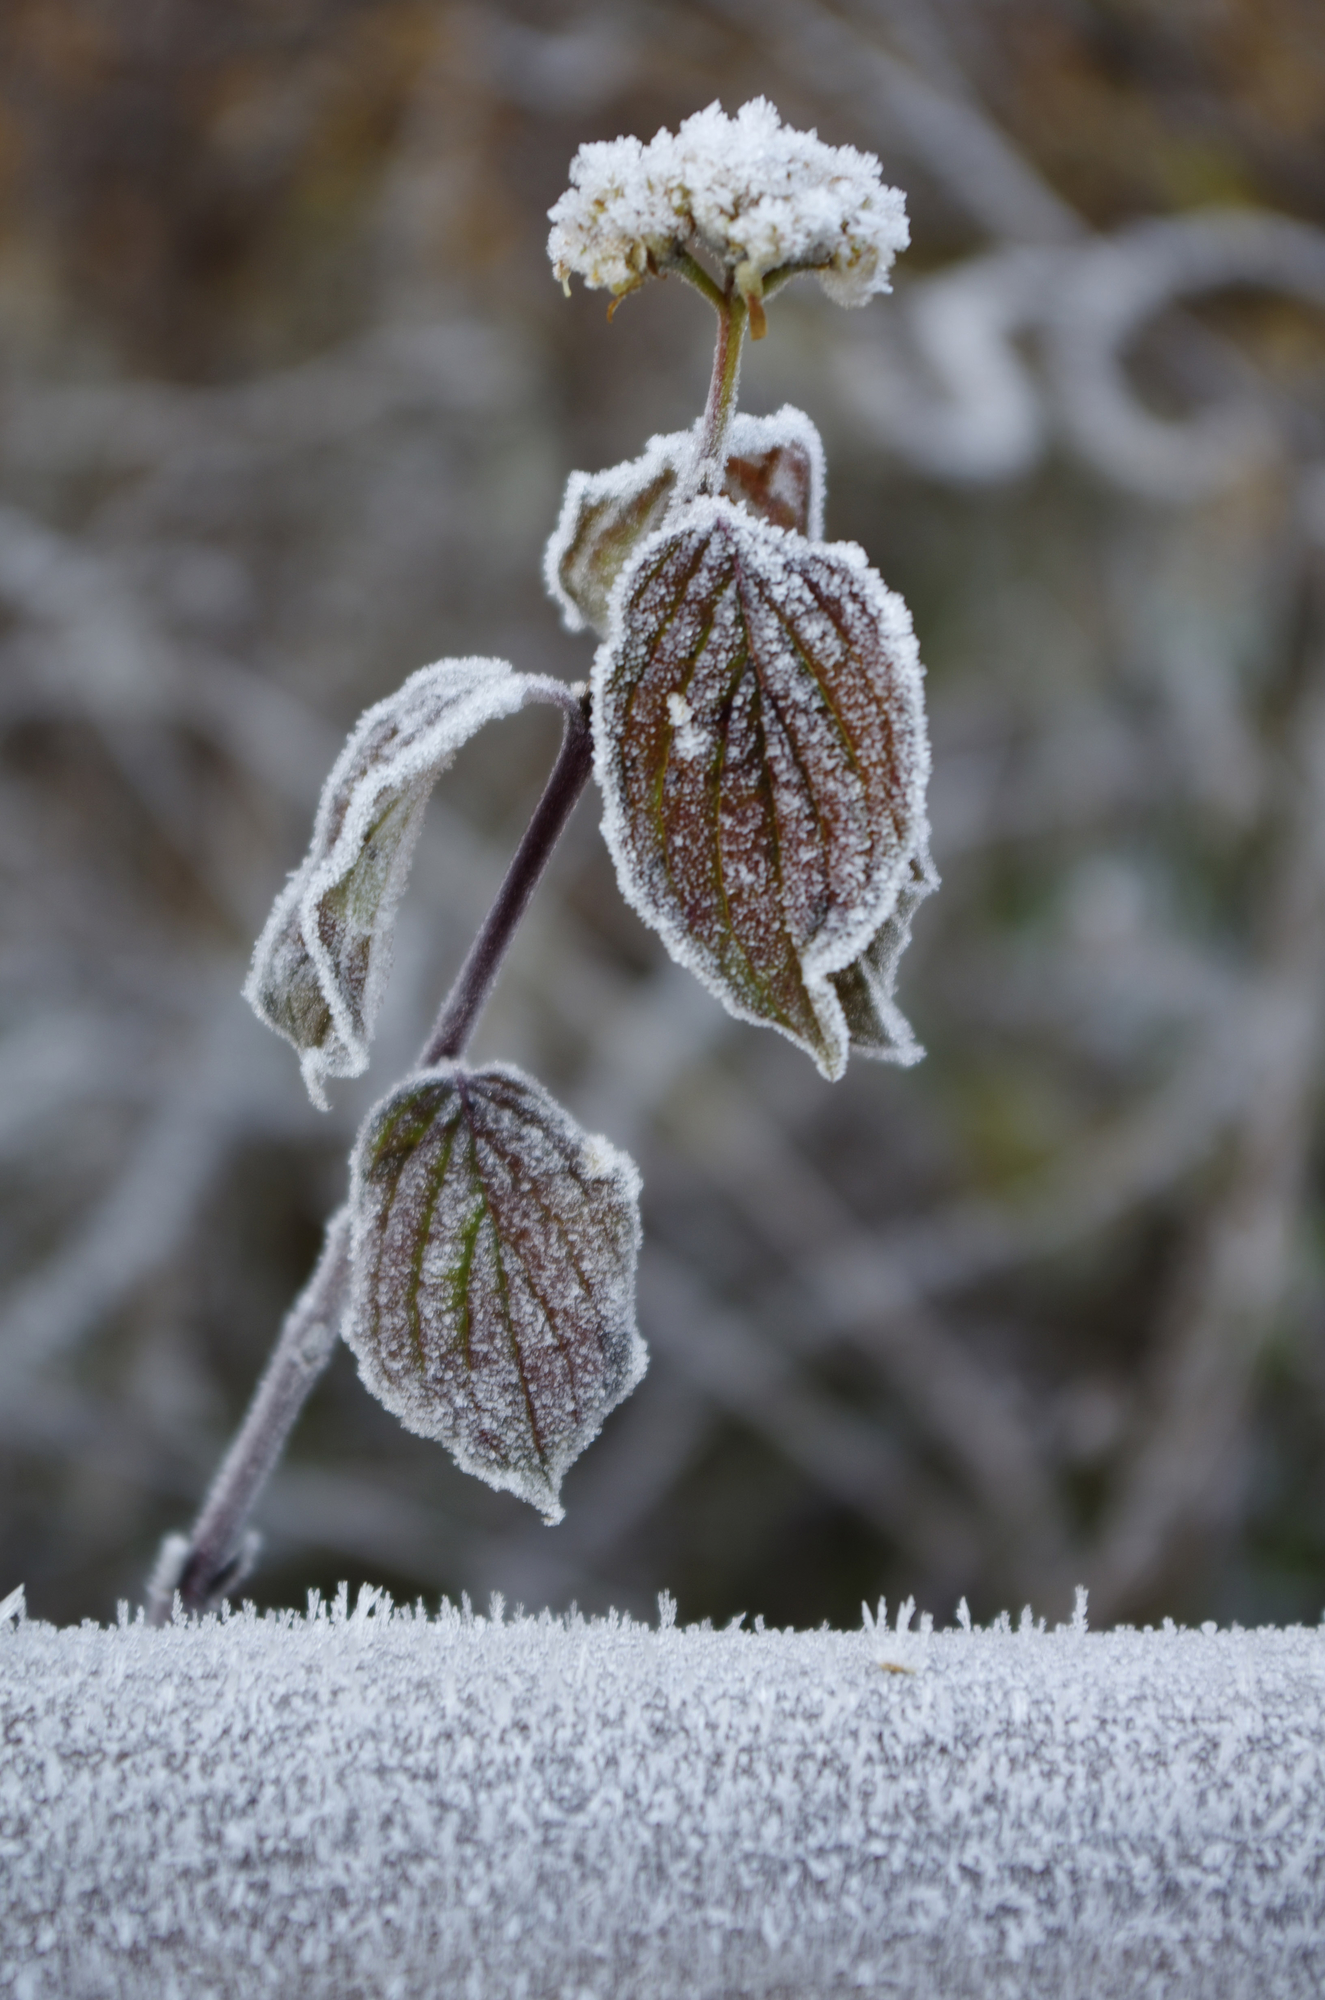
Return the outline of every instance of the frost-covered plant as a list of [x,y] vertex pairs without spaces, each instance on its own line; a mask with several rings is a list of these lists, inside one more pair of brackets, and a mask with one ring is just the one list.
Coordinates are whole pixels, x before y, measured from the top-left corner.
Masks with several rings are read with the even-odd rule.
[[604,799],[603,828],[626,900],[735,1016],[783,1032],[836,1080],[851,1050],[906,1065],[921,1054],[892,996],[915,905],[935,886],[924,807],[928,760],[919,662],[908,612],[855,545],[823,541],[824,458],[816,427],[797,409],[753,419],[734,408],[743,339],[766,332],[765,302],[788,277],[811,272],[839,303],[859,306],[880,290],[907,232],[903,201],[871,157],[786,128],[759,99],[728,119],[716,104],[643,146],[633,137],[581,148],[552,216],[549,256],[564,285],[574,272],[619,299],[652,276],[680,275],[716,309],[719,330],[707,406],[691,431],[651,438],[641,456],[595,475],[571,474],[545,574],[568,627],[600,634],[590,685],[574,687],[485,658],[450,659],[420,670],[359,720],[325,785],[307,857],[280,895],[256,948],[245,994],[261,1018],[295,1045],[312,1098],[324,1106],[326,1080],[363,1072],[390,964],[393,921],[432,784],[477,729],[534,701],[559,704],[565,720],[560,755],[504,881],[414,1069],[370,1112],[352,1150],[349,1193],[190,1536],[167,1540],[151,1587],[157,1614],[211,1604],[239,1581],[257,1545],[244,1523],[308,1392],[343,1332],[368,1388],[412,1430],[442,1440],[463,1468],[529,1500],[555,1522],[562,1474],[645,1370],[634,1314],[639,1179],[633,1164],[606,1139],[585,1134],[537,1082],[510,1065],[468,1066],[463,1053],[516,926],[592,767]]

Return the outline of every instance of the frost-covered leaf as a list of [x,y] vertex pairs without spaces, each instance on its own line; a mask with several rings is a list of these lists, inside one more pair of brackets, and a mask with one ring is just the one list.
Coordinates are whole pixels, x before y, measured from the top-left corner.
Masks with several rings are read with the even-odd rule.
[[513,713],[529,700],[557,698],[565,689],[542,677],[520,675],[501,660],[470,657],[439,662],[412,674],[396,693],[364,712],[324,785],[308,855],[279,896],[256,947],[244,994],[261,1019],[294,1044],[313,1101],[325,1107],[324,1078],[362,1073],[390,966],[392,926],[432,785],[460,748],[485,722]]
[[794,530],[815,541],[823,535],[824,453],[819,433],[808,415],[793,406],[785,405],[773,416],[756,418],[738,414],[729,427],[723,495],[774,526]]
[[908,612],[853,545],[817,543],[757,522],[723,499],[700,499],[642,545],[613,594],[611,632],[594,665],[596,766],[606,805],[604,828],[625,897],[660,934],[674,957],[694,970],[737,1016],[776,1027],[808,1050],[830,1079],[845,1068],[849,1032],[833,979],[861,956],[892,912],[921,841],[928,760],[920,669]]
[[860,958],[832,978],[849,1033],[851,1049],[862,1055],[908,1067],[924,1055],[894,997],[899,960],[910,938],[913,915],[921,902],[939,886],[939,879],[929,854],[927,836],[910,862],[908,875],[903,879],[892,910]]
[[411,1431],[443,1441],[463,1469],[532,1502],[550,1521],[561,1518],[558,1494],[563,1473],[645,1371],[646,1353],[634,1319],[634,1274],[639,1241],[638,1176],[633,1163],[604,1139],[586,1135],[540,1085],[509,1065],[471,1071],[451,1062],[410,1077],[368,1115],[352,1160],[353,1288],[345,1334],[366,1385]]
[[606,630],[607,608],[615,581],[637,544],[662,523],[683,469],[693,455],[693,435],[686,432],[653,436],[640,457],[592,475],[578,470],[569,476],[558,525],[546,547],[543,572],[549,593],[561,608],[565,625],[572,631],[588,626],[602,634]]
[[[697,434],[696,430],[653,436],[640,457],[594,474],[575,471],[568,481],[560,519],[545,551],[544,572],[549,593],[561,608],[568,630],[590,627],[602,635],[608,630],[609,604],[615,581],[642,540],[661,526],[693,465]],[[787,404],[771,417],[735,416],[728,432],[724,495],[756,516],[815,538],[822,534],[825,457],[818,431],[807,414]]]

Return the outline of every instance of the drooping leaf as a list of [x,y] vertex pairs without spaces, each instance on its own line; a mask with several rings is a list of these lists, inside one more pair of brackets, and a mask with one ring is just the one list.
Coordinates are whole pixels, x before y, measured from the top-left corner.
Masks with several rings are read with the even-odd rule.
[[[544,567],[547,587],[570,630],[588,628],[606,634],[611,596],[616,580],[643,539],[661,527],[692,468],[696,442],[695,430],[654,436],[640,457],[595,474],[576,472],[570,476],[557,528],[547,544]],[[724,495],[761,519],[817,538],[822,532],[825,457],[817,429],[805,414],[789,404],[768,418],[737,414],[729,429]]]
[[307,857],[278,897],[256,947],[244,994],[260,1018],[295,1045],[313,1102],[325,1107],[324,1078],[361,1074],[390,967],[393,922],[432,785],[463,744],[486,722],[515,712],[528,701],[565,698],[565,687],[546,678],[518,674],[504,661],[472,657],[438,662],[411,675],[397,692],[365,712],[351,734],[323,789]]
[[829,1078],[842,1074],[849,1033],[833,978],[859,959],[892,912],[922,838],[928,758],[920,669],[908,612],[853,545],[816,543],[754,520],[723,499],[692,502],[638,549],[613,596],[611,632],[594,665],[596,767],[606,806],[603,825],[625,895],[681,963],[690,967],[742,1018],[774,1026],[806,1048]]
[[864,952],[853,964],[831,976],[844,1015],[853,1052],[908,1068],[920,1060],[924,1052],[893,998],[900,958],[910,938],[913,915],[921,902],[939,886],[939,879],[929,854],[927,836],[910,862],[908,875],[901,883],[893,908]]
[[366,1385],[411,1431],[443,1441],[464,1470],[530,1501],[551,1521],[561,1517],[558,1494],[563,1473],[645,1371],[646,1353],[634,1320],[634,1272],[639,1240],[638,1175],[631,1160],[603,1139],[586,1135],[538,1083],[505,1064],[472,1071],[450,1062],[408,1078],[368,1115],[352,1156],[353,1281],[345,1334]]

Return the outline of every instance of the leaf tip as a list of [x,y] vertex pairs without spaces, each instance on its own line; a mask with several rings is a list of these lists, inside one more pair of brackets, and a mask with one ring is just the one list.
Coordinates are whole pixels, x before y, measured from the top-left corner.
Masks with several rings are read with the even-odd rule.
[[561,1482],[566,1468],[564,1463],[558,1466],[543,1459],[527,1460],[517,1466],[509,1464],[495,1476],[491,1465],[460,1457],[458,1461],[462,1467],[498,1490],[508,1491],[517,1499],[532,1506],[547,1527],[555,1527],[565,1519],[565,1510],[560,1497]]

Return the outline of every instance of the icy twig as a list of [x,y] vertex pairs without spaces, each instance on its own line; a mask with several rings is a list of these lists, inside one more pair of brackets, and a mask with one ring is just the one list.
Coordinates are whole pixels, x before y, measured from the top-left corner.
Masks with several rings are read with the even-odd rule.
[[807,1369],[842,1334],[865,1363],[877,1369],[999,1526],[1007,1549],[1015,1550],[1018,1576],[1040,1576],[1046,1589],[1059,1589],[1067,1575],[1066,1531],[1041,1440],[1021,1415],[1014,1383],[998,1366],[955,1336],[919,1299],[903,1306],[895,1295],[847,1325],[837,1322],[823,1276],[836,1257],[875,1254],[875,1242],[805,1155],[795,1150],[758,1100],[727,1082],[708,1081],[687,1106],[685,1136],[695,1164],[725,1193],[775,1256],[786,1259],[808,1281],[789,1298],[786,1273],[780,1270],[752,1317],[776,1330]]
[[[716,0],[723,12],[756,34],[766,61],[774,51],[797,76],[810,78],[830,102],[855,101],[870,124],[895,129],[903,144],[949,194],[961,211],[994,238],[1015,243],[1061,243],[1085,233],[1078,215],[1047,183],[963,83],[955,63],[944,63],[941,81],[893,55],[840,13],[812,0]],[[942,35],[942,21],[935,9],[925,9],[928,35]]]
[[[196,1039],[152,1108],[116,1181],[89,1213],[80,1231],[11,1293],[0,1313],[0,1382],[8,1393],[20,1374],[69,1351],[150,1272],[158,1268],[195,1214],[225,1155],[230,1123],[241,1111],[243,1095],[235,1080],[236,1021],[228,979],[224,993],[208,981]],[[88,1093],[96,1084],[75,1075],[70,1095]]]

